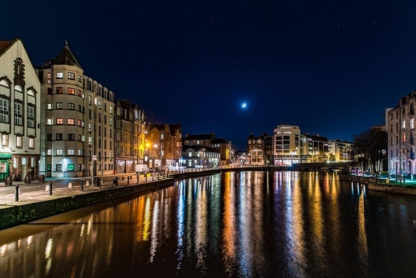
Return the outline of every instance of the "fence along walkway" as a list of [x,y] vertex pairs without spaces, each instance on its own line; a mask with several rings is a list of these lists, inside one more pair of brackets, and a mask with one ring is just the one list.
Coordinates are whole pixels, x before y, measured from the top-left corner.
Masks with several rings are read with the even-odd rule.
[[169,178],[163,173],[154,173],[145,175],[140,174],[117,176],[117,183],[115,179],[115,176],[99,178],[99,182],[97,185],[97,179],[94,179],[94,185],[91,184],[91,178],[82,178],[51,181],[42,182],[34,181],[30,184],[26,184],[23,182],[14,182],[12,186],[4,186],[0,187],[0,210],[2,206],[16,205],[17,202],[34,202],[46,200],[56,197],[62,196],[66,196],[97,191],[107,189],[118,186],[124,186],[135,185]]

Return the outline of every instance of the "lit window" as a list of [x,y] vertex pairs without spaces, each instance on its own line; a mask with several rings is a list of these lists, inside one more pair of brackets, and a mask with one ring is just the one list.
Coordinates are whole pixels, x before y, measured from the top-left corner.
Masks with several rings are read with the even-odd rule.
[[51,82],[51,77],[52,79],[51,74],[49,71],[47,74],[47,83],[50,84]]
[[56,105],[56,109],[63,109],[63,103],[61,102],[57,102]]
[[57,87],[56,90],[56,94],[63,94],[63,87]]
[[49,110],[53,109],[53,107],[52,103],[48,103],[47,106],[48,111]]
[[67,120],[68,124],[69,125],[75,125],[75,119],[71,118],[68,118],[68,122]]
[[21,148],[22,146],[22,137],[20,136],[16,136],[16,147],[17,147]]
[[67,167],[67,171],[74,171],[74,164],[68,164]]
[[0,98],[0,122],[3,122],[8,123],[9,121],[9,101],[6,99]]
[[410,129],[414,129],[414,118],[411,118],[410,121]]
[[88,144],[91,145],[92,145],[92,137],[90,137],[92,136],[88,137]]
[[69,72],[68,73],[68,79],[73,80],[75,80],[75,73]]
[[189,154],[189,157],[192,157],[192,152],[189,152],[188,156]]
[[8,146],[9,143],[8,142],[9,137],[8,134],[2,134],[2,146]]
[[56,78],[58,79],[62,79],[64,76],[63,72],[60,71],[56,73]]
[[58,125],[62,125],[63,123],[63,119],[61,118],[57,118],[56,121],[57,126]]
[[31,149],[35,148],[35,141],[33,137],[30,137],[29,140],[29,148]]
[[109,106],[109,113],[112,114],[113,108],[112,106]]
[[79,127],[80,125],[81,127],[81,122],[82,124],[81,120],[78,119],[77,123]]
[[98,100],[98,108],[101,109],[101,100]]
[[92,97],[90,96],[88,96],[88,102],[90,106],[92,103]]
[[75,89],[73,88],[68,88],[68,94],[73,95],[75,95]]
[[406,122],[404,119],[402,122],[402,128],[406,128]]
[[15,125],[22,125],[23,123],[22,108],[22,104],[20,103],[16,103],[15,101],[14,106]]
[[27,109],[27,113],[28,113],[27,117],[28,121],[28,127],[30,128],[34,128],[35,126],[35,108],[32,106],[28,106]]
[[91,123],[89,123],[88,126],[88,130],[90,133],[92,128],[91,127]]
[[73,103],[68,103],[68,110],[75,110],[75,104]]
[[56,155],[62,155],[63,154],[63,150],[61,149],[57,149],[56,151]]
[[50,149],[47,150],[47,155],[52,155],[52,150]]
[[68,155],[74,155],[74,150],[72,149],[68,149]]
[[113,125],[113,121],[111,120],[113,120],[110,116],[109,122],[111,127]]
[[47,124],[48,125],[52,125],[52,119],[47,119],[46,125]]

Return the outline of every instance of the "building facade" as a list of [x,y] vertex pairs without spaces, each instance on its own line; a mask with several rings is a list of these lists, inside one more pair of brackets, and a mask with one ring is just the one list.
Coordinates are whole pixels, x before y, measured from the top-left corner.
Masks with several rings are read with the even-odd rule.
[[231,163],[232,151],[231,142],[221,138],[216,138],[215,132],[214,134],[213,132],[209,134],[203,134],[193,135],[187,134],[184,139],[184,146],[192,146],[197,145],[214,148],[218,150],[220,154],[219,165],[230,165]]
[[181,124],[153,124],[149,123],[146,127],[145,148],[145,160],[147,163],[149,168],[155,167],[168,166],[179,166],[182,153],[182,129]]
[[42,102],[42,109],[40,126],[42,139],[40,171],[47,176],[56,177],[76,177],[111,174],[114,170],[113,139],[114,93],[91,78],[85,75],[81,66],[69,48],[67,44],[56,58],[49,61],[37,68],[38,75],[41,82]]
[[416,173],[415,156],[415,115],[416,93],[415,91],[399,100],[399,105],[389,110],[386,118],[388,149],[387,156],[388,154],[388,170],[390,174],[398,175],[401,174],[408,174],[413,175]]
[[329,149],[328,139],[318,134],[314,135],[310,135],[307,133],[302,135],[302,154],[307,156],[306,158],[306,162],[325,162],[329,161],[330,154]]
[[129,100],[118,100],[115,105],[116,109],[115,118],[115,151],[116,155],[115,164],[116,173],[132,173],[136,172],[136,166],[144,163],[144,151],[145,129],[145,115],[143,109],[134,104],[131,104]]
[[278,125],[274,130],[273,141],[274,161],[274,165],[280,165],[282,166],[291,165],[294,163],[301,163],[301,142],[300,138],[301,134],[298,126],[286,125]]
[[40,124],[41,103],[40,92],[41,88],[39,80],[23,44],[19,38],[12,41],[0,41],[0,128],[1,138],[0,163],[0,180],[4,180],[8,176],[13,176],[15,180],[22,179],[29,175],[33,178],[37,177],[39,173],[40,145]]

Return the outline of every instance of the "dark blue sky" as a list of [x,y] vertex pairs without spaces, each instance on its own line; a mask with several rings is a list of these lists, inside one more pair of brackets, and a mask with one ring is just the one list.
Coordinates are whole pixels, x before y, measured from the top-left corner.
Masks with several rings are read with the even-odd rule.
[[[29,1],[6,0],[2,5],[0,24],[3,28],[0,40],[22,39],[35,67],[60,53],[66,40],[82,66],[85,73],[115,92],[117,98],[128,98],[145,109],[148,121],[155,123],[182,123],[184,133],[205,133],[216,132],[217,136],[232,141],[238,150],[246,148],[246,139],[249,134],[259,135],[264,132],[271,134],[278,124],[286,123],[300,126],[302,132],[317,133],[330,139],[352,140],[354,135],[374,125],[383,124],[384,108],[396,106],[399,98],[416,90],[416,19],[416,1],[340,1],[332,0],[312,1],[180,1],[176,0],[152,1],[123,0],[115,1],[51,1],[47,0]],[[244,100],[249,106],[244,110],[240,108]]]

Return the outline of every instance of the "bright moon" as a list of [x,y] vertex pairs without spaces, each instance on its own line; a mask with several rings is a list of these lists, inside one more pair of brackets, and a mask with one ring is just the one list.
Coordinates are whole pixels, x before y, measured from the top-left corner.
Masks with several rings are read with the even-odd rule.
[[241,107],[244,108],[246,108],[247,104],[246,103],[242,103]]

